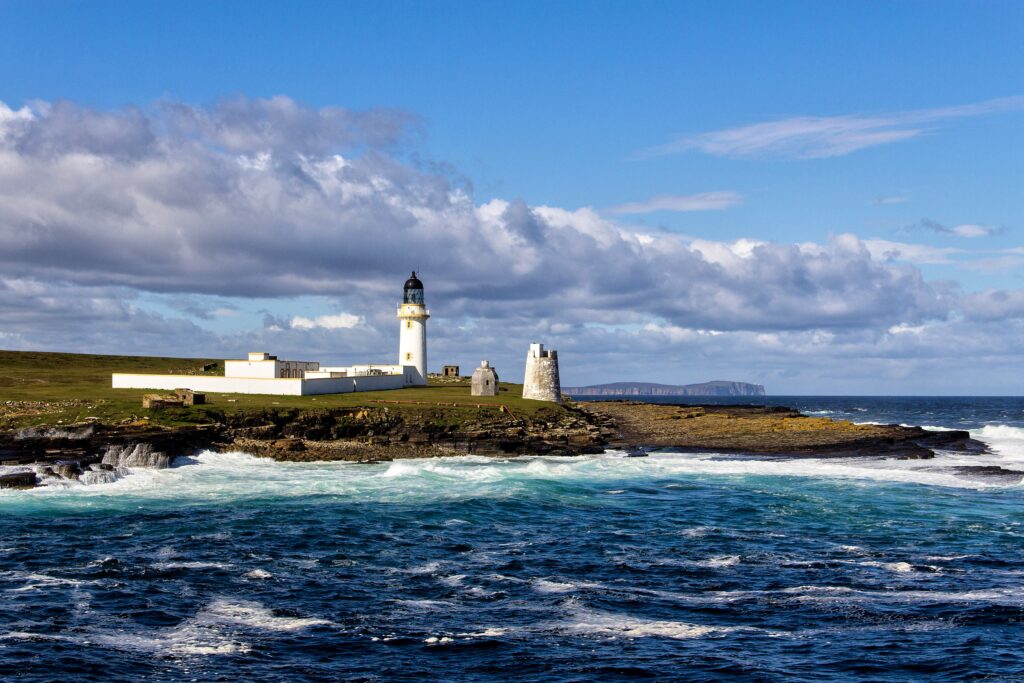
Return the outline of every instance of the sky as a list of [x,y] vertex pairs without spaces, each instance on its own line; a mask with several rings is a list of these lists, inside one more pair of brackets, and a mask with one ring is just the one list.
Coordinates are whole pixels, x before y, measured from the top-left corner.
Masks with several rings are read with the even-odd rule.
[[729,380],[763,383],[770,394],[1021,395],[1024,367],[1024,2],[291,2],[0,2],[0,348],[234,358],[254,349],[329,363],[395,362],[401,284],[415,268],[427,287],[430,370],[452,362],[468,370],[488,358],[506,380],[518,381],[531,340],[558,349],[564,386],[629,380],[674,383]]

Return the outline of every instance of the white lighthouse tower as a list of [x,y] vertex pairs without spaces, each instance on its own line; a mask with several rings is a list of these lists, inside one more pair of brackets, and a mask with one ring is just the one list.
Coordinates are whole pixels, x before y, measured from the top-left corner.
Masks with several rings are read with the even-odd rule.
[[396,314],[400,321],[400,336],[399,365],[405,366],[406,386],[427,386],[427,361],[426,322],[429,317],[429,311],[425,308],[423,285],[413,270],[410,278],[405,282],[402,303]]

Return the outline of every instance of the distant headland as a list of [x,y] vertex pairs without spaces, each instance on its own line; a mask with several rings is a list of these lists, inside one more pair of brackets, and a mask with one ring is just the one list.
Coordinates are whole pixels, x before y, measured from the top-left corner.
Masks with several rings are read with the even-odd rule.
[[602,396],[652,396],[735,397],[762,397],[766,395],[765,386],[743,382],[717,381],[683,385],[670,385],[646,382],[619,382],[579,387],[563,387],[562,392],[571,396],[587,397]]

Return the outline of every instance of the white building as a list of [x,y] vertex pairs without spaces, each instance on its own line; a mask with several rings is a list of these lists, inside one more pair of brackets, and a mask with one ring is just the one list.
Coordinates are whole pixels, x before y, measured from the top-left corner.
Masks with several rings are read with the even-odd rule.
[[399,365],[414,367],[416,371],[411,386],[427,386],[427,365],[426,322],[430,315],[425,306],[423,285],[414,270],[404,286],[403,301],[397,312],[400,324]]
[[405,284],[402,303],[398,310],[400,328],[398,364],[361,364],[349,366],[322,366],[319,362],[282,360],[265,352],[250,352],[247,359],[224,360],[225,371],[223,376],[205,375],[137,374],[114,373],[112,377],[112,388],[171,390],[183,388],[199,392],[283,395],[310,395],[398,389],[409,386],[423,386],[427,385],[426,321],[430,316],[424,305],[423,285],[414,272]]
[[262,352],[249,352],[247,360],[224,360],[225,377],[248,378],[303,378],[306,372],[319,370],[319,362],[289,361],[280,360],[275,356]]

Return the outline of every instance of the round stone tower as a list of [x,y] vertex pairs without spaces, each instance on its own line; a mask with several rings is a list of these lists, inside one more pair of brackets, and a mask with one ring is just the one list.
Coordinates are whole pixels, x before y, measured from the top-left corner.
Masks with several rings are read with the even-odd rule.
[[414,271],[405,283],[402,303],[397,312],[400,323],[400,336],[399,365],[406,366],[406,386],[425,386],[427,382],[427,359],[426,322],[429,317],[429,312],[424,305],[424,291],[422,283]]
[[526,360],[523,393],[523,398],[561,403],[562,399],[561,395],[557,351],[544,349],[543,344],[532,342]]

